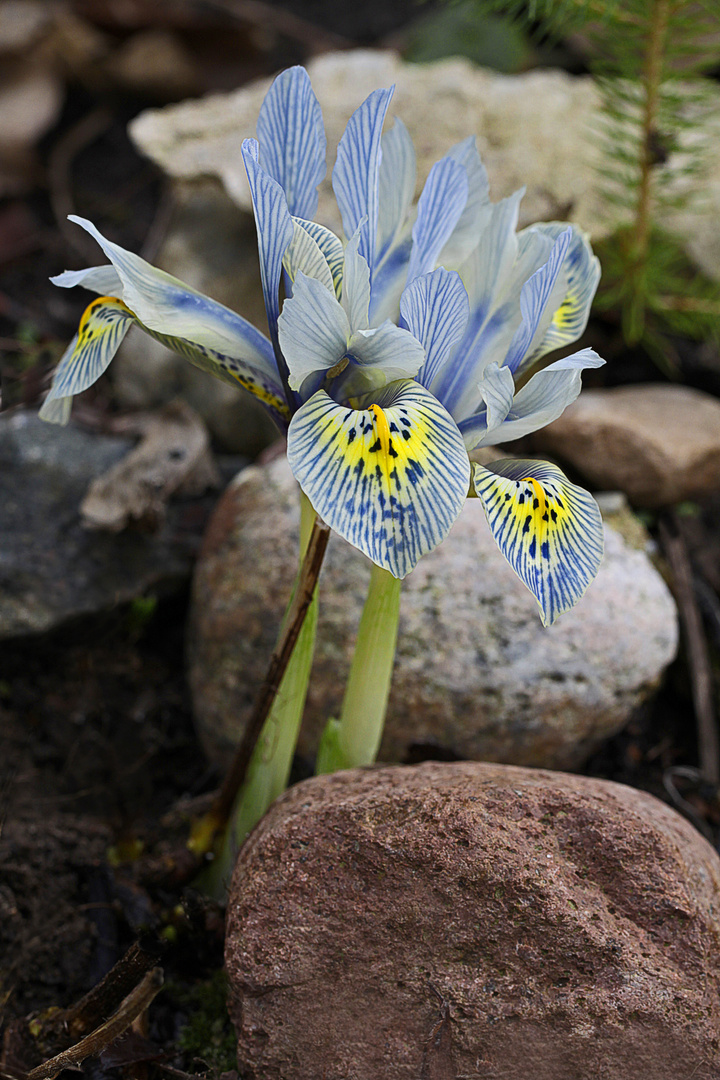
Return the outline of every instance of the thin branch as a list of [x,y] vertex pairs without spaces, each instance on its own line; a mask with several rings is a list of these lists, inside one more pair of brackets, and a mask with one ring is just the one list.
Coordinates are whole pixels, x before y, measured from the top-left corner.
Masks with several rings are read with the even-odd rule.
[[73,160],[81,150],[99,138],[112,124],[112,116],[105,107],[101,106],[90,111],[55,144],[48,163],[51,206],[60,231],[71,247],[91,262],[97,258],[97,250],[95,242],[83,232],[72,226],[67,220],[68,215],[74,212],[75,206],[72,191],[71,169]]
[[716,719],[714,713],[712,671],[702,621],[693,587],[692,570],[685,545],[673,517],[659,520],[660,539],[673,576],[674,591],[684,632],[691,679],[693,701],[697,723],[700,772],[704,780],[714,785],[720,784],[720,748]]
[[25,1080],[53,1080],[62,1070],[76,1066],[90,1056],[96,1056],[129,1028],[135,1019],[145,1011],[163,985],[163,973],[161,968],[154,968],[146,974],[142,980],[123,1001],[115,1013],[104,1023],[75,1045],[45,1062],[28,1073]]
[[273,653],[267,674],[255,700],[249,720],[226,777],[210,811],[196,826],[188,846],[197,854],[211,850],[215,839],[227,826],[237,795],[244,782],[256,743],[271,709],[301,630],[317,584],[331,529],[317,517],[301,567],[298,581],[278,643]]

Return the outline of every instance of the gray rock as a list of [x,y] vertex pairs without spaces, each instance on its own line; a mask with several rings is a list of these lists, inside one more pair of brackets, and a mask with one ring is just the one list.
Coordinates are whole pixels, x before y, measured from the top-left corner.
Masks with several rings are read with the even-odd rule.
[[[328,139],[328,163],[333,164],[337,143],[349,117],[366,95],[381,86],[397,85],[390,113],[401,117],[414,139],[418,158],[418,182],[423,183],[433,163],[456,142],[473,133],[490,177],[492,199],[500,199],[525,184],[528,190],[521,208],[521,224],[556,218],[573,220],[597,240],[609,234],[622,219],[622,212],[601,197],[593,161],[597,155],[598,92],[592,80],[548,69],[510,76],[478,68],[465,59],[453,58],[430,64],[407,64],[390,51],[359,50],[326,54],[313,59],[307,66],[324,115]],[[250,208],[249,191],[239,149],[242,138],[254,136],[258,110],[271,80],[265,78],[239,90],[140,114],[129,127],[136,145],[174,178],[218,175],[237,204]],[[703,207],[667,212],[663,223],[685,240],[689,251],[706,273],[720,281],[720,142],[717,138],[720,106],[709,117],[703,137],[708,144],[708,174],[703,183]],[[341,225],[332,194],[329,173],[320,190],[319,220],[338,231]],[[665,171],[678,170],[677,189],[688,184],[681,172],[683,154],[672,154]]]
[[0,419],[0,640],[45,632],[58,627],[72,618],[107,611],[150,590],[168,590],[179,587],[190,575],[199,533],[213,500],[208,497],[171,505],[165,525],[156,535],[131,531],[111,535],[82,528],[79,508],[90,482],[119,461],[134,444],[129,439],[86,432],[74,427],[60,428],[43,423],[33,413],[15,412]]
[[[403,762],[416,744],[430,744],[462,757],[565,768],[579,765],[604,739],[618,731],[656,687],[678,644],[675,602],[645,553],[629,547],[615,531],[606,530],[606,559],[583,601],[548,630],[541,626],[536,603],[496,549],[479,500],[469,500],[446,541],[419,564],[403,585],[397,659],[380,760]],[[223,495],[209,526],[195,573],[190,621],[189,672],[200,734],[210,755],[220,760],[237,740],[254,695],[264,675],[296,569],[298,523],[297,488],[284,455],[267,466],[246,471]],[[318,642],[300,745],[301,753],[313,753],[325,721],[338,713],[369,576],[369,560],[333,534],[321,576]]]
[[586,391],[554,422],[532,436],[536,450],[550,453],[570,464],[594,485],[622,489],[635,506],[656,508],[685,500],[707,497],[720,490],[720,401],[708,394],[692,388],[672,385],[644,385]]
[[464,1077],[480,1080],[716,1080],[720,1073],[720,860],[710,845],[679,815],[644,792],[601,780],[511,767],[467,762],[351,771],[298,784],[277,801],[240,851],[229,898],[226,952],[240,1073],[249,1080],[436,1080]]
[[[162,269],[236,311],[267,334],[267,322],[262,298],[254,223],[229,198],[215,180],[177,185],[175,192],[175,205],[170,225],[154,263]],[[277,437],[277,429],[261,406],[249,395],[200,371],[134,326],[126,337],[110,370],[117,401],[124,407],[134,409],[154,408],[180,395],[202,416],[220,449],[253,457]]]

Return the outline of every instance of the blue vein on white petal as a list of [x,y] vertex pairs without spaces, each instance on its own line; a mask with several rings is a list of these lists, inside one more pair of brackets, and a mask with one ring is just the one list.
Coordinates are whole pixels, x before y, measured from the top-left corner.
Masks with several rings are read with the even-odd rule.
[[463,211],[468,195],[468,181],[466,172],[462,165],[449,156],[433,165],[418,203],[417,219],[412,231],[413,245],[408,270],[407,283],[411,283],[415,278],[433,269],[440,253],[453,231]]
[[379,174],[379,206],[376,268],[377,272],[398,239],[406,222],[414,195],[416,180],[416,156],[411,138],[400,118],[395,118],[393,127],[382,136],[381,147],[382,151]]
[[320,515],[339,534],[396,577],[405,577],[421,558],[444,539],[465,501],[470,471],[467,454],[454,422],[433,396],[414,381],[393,384],[383,392],[373,395],[372,402],[379,407],[375,415],[370,407],[356,411],[337,404],[322,390],[302,406],[292,420],[288,434],[288,459],[299,483]]
[[[600,277],[601,270],[599,260],[593,253],[587,238],[577,227],[573,226],[569,247],[563,264],[564,286],[561,302],[552,315],[551,321],[540,341],[535,343],[517,369],[518,375],[533,365],[534,361],[549,352],[562,347],[578,339],[586,327],[591,305]],[[566,227],[560,223],[538,223],[533,229],[555,241]]]
[[258,163],[258,146],[256,140],[246,139],[242,145],[242,153],[249,181],[255,216],[258,240],[262,286],[272,343],[277,341],[277,321],[279,313],[279,286],[284,254],[293,237],[293,225],[287,206],[285,195],[280,185],[263,170]]
[[546,317],[548,324],[554,309],[546,313],[555,286],[562,272],[563,264],[572,236],[572,228],[568,227],[555,241],[547,263],[535,272],[521,289],[520,300],[522,321],[511,341],[504,363],[514,372],[518,369],[540,335],[539,328]]
[[405,326],[422,345],[425,351],[425,360],[417,375],[418,382],[430,389],[432,382],[447,361],[456,343],[462,336],[468,319],[469,305],[467,294],[458,274],[440,267],[430,273],[416,278],[405,290],[400,300],[401,325]]
[[336,296],[339,298],[341,293],[344,258],[344,251],[342,241],[327,228],[315,222],[294,218],[292,223],[300,225],[317,244],[326,260],[332,276]]
[[576,604],[597,574],[603,553],[603,528],[599,508],[587,491],[570,483],[560,469],[546,462],[530,460],[504,459],[490,464],[488,468],[475,464],[473,468],[475,491],[483,503],[492,533],[503,555],[538,601],[544,626],[549,625]]
[[371,278],[374,270],[378,219],[378,190],[382,126],[395,88],[375,90],[352,115],[339,143],[336,162],[332,176],[332,185],[341,214],[346,237],[352,237],[364,217],[368,219],[368,229],[365,240],[360,249],[370,268]]
[[[274,384],[278,381],[277,367],[270,342],[251,324],[236,313],[148,263],[140,257],[107,240],[92,223],[72,214],[69,219],[83,228],[95,239],[112,263],[122,287],[118,296],[148,330],[186,341],[248,364]],[[94,291],[93,283],[102,280],[95,277],[93,267],[90,271],[66,272],[54,279],[56,284],[66,287],[76,284],[85,284]]]
[[298,219],[293,218],[293,237],[285,252],[283,259],[283,266],[292,285],[298,272],[302,273],[319,281],[335,296],[335,286],[332,273],[328,262],[316,241],[304,227]]
[[437,260],[447,267],[454,268],[459,266],[478,243],[483,223],[483,209],[489,205],[489,189],[487,173],[479,157],[474,136],[469,136],[450,150],[447,156],[462,165],[465,170],[468,181],[468,193],[465,206],[450,236],[444,245]]
[[297,66],[285,71],[276,78],[264,100],[258,117],[257,132],[259,147],[259,164],[285,191],[289,214],[305,219],[311,219],[316,212],[318,200],[317,187],[326,174],[326,141],[321,110],[311,86],[309,77],[304,68]]

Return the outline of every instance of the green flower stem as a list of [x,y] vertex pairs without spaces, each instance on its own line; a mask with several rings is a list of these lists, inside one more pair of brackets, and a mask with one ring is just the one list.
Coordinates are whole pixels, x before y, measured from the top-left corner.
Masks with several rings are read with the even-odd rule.
[[356,645],[339,720],[330,720],[325,728],[318,751],[317,774],[374,763],[380,745],[388,702],[397,639],[401,581],[373,563],[369,588],[358,631]]
[[[249,765],[245,781],[238,795],[220,852],[199,883],[203,889],[218,899],[224,896],[237,852],[250,832],[274,801],[286,788],[305,703],[314,649],[318,610],[317,592],[316,588],[270,712],[259,737]],[[316,514],[307,497],[301,493],[300,563],[307,549]]]

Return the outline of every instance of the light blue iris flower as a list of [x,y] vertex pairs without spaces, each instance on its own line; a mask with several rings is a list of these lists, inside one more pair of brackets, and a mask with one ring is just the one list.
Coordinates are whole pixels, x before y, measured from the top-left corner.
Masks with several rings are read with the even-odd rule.
[[261,108],[256,140],[246,139],[242,147],[255,212],[269,339],[233,312],[106,240],[89,221],[72,218],[98,240],[111,265],[60,274],[54,281],[65,288],[79,284],[102,295],[85,312],[77,334],[60,363],[40,416],[67,423],[72,396],[92,385],[109,364],[130,325],[135,324],[200,367],[255,394],[288,437],[288,461],[303,490],[329,525],[396,577],[403,577],[446,536],[471,491],[481,498],[499,548],[536,598],[546,625],[575,604],[597,572],[602,553],[602,526],[595,502],[551,464],[507,458],[485,467],[470,462],[469,451],[521,437],[556,419],[580,391],[581,371],[604,362],[588,348],[542,367],[541,358],[577,339],[585,328],[600,269],[584,236],[573,226],[550,223],[516,231],[521,191],[495,204],[489,200],[487,176],[470,137],[434,165],[414,208],[415,156],[411,140],[400,119],[382,134],[393,90],[377,90],[353,113],[339,145],[332,180],[347,242],[312,220],[317,208],[317,186],[324,177],[326,144],[320,108],[304,69],[296,67],[277,77]]

